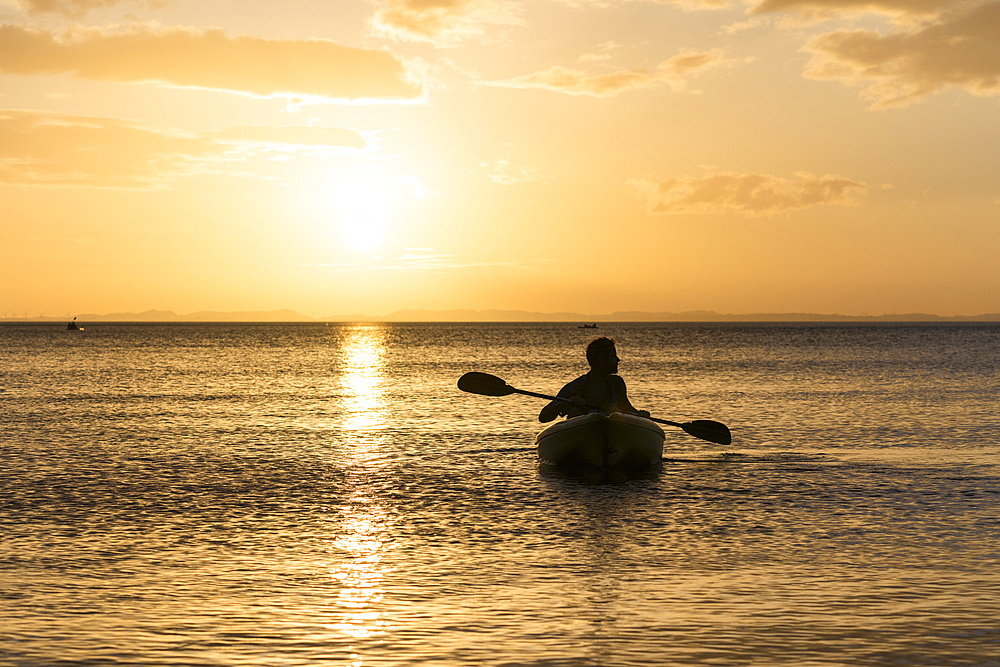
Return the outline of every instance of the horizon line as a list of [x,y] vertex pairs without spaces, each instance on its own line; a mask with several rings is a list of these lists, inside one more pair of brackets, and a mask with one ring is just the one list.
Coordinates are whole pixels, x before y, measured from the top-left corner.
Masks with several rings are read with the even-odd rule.
[[66,322],[67,318],[88,322],[148,323],[165,322],[187,323],[232,322],[256,323],[407,322],[473,323],[486,322],[532,323],[717,322],[835,322],[857,321],[886,322],[1000,322],[1000,312],[971,315],[942,315],[922,313],[867,315],[846,315],[835,313],[781,312],[736,314],[705,310],[680,311],[620,311],[599,315],[570,312],[543,312],[508,309],[401,309],[386,315],[374,316],[357,313],[317,317],[304,315],[288,308],[264,311],[197,311],[183,315],[167,310],[154,310],[100,314],[87,313],[74,316],[50,316],[44,315],[0,318],[0,322]]

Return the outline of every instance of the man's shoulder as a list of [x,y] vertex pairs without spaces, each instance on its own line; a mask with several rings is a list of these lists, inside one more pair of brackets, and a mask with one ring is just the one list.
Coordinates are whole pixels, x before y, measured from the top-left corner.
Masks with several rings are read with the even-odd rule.
[[610,376],[609,377],[609,381],[614,385],[618,387],[625,387],[626,385],[625,380],[619,375],[615,374]]
[[560,391],[558,395],[563,396],[578,395],[579,393],[577,390],[581,389],[585,386],[587,375],[585,374],[573,380],[565,385]]

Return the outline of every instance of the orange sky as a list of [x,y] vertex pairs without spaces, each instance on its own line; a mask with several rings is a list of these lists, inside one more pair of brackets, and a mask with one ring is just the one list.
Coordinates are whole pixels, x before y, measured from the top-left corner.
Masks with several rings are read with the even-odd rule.
[[289,0],[283,3],[242,0],[0,0],[0,317],[120,312],[291,309],[318,317],[350,313],[381,315],[400,309],[512,309],[602,314],[620,310],[969,315],[1000,312],[1000,74],[1000,3],[938,0],[680,0]]

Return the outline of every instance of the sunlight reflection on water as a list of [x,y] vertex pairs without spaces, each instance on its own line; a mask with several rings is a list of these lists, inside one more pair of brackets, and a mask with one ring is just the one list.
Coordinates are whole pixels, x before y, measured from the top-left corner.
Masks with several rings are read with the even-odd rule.
[[[370,640],[384,635],[391,626],[376,607],[385,594],[382,583],[389,568],[383,564],[385,537],[392,528],[392,520],[367,478],[376,472],[384,439],[378,437],[378,431],[387,425],[384,391],[385,329],[379,326],[354,326],[345,330],[340,352],[343,366],[339,374],[343,398],[339,410],[342,417],[341,427],[348,432],[374,433],[375,437],[349,437],[344,440],[343,466],[352,472],[352,492],[340,508],[338,534],[330,542],[328,552],[335,558],[330,574],[340,587],[336,605],[342,609],[336,621],[326,627],[350,638]],[[354,653],[352,665],[362,665],[362,656]]]
[[343,429],[351,431],[367,431],[384,428],[386,423],[383,401],[383,387],[385,380],[383,369],[385,353],[385,328],[377,326],[354,326],[346,331],[342,351],[344,364],[340,381],[344,394],[343,407]]
[[385,592],[382,586],[383,578],[392,569],[383,565],[383,538],[393,526],[385,509],[373,504],[373,498],[365,496],[366,490],[362,489],[356,493],[342,513],[341,534],[332,540],[328,552],[338,560],[331,566],[331,576],[341,588],[336,604],[343,609],[336,622],[326,627],[340,631],[345,636],[361,639],[384,635],[390,624],[382,618],[382,613],[373,607],[383,600]]

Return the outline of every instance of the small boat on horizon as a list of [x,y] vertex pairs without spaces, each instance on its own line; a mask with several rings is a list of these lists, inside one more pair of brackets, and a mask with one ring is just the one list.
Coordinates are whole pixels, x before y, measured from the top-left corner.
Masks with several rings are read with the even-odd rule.
[[67,323],[67,330],[72,331],[83,331],[84,329],[76,323],[76,317],[74,317],[73,320]]
[[597,322],[592,324],[585,324],[578,326],[578,328],[583,329],[596,329],[598,325],[597,326]]

